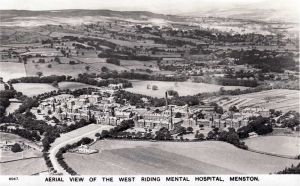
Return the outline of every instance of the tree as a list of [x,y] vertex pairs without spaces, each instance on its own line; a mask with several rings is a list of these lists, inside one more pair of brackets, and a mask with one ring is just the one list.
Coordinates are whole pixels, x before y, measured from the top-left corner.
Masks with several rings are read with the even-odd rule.
[[52,68],[52,65],[50,64],[47,65],[48,68]]
[[52,84],[52,86],[58,88],[59,85],[57,81],[54,81]]
[[108,72],[110,70],[106,67],[104,65],[101,69],[102,72]]
[[186,133],[186,128],[184,127],[180,127],[178,130],[179,135],[187,134]]
[[115,58],[107,58],[106,61],[108,63],[120,66],[120,60]]
[[229,111],[235,112],[239,112],[238,108],[234,105],[229,107]]
[[183,115],[179,112],[178,111],[175,115],[175,118],[181,118],[182,116]]
[[152,90],[158,90],[158,86],[157,85],[153,85],[152,88]]
[[17,143],[16,143],[11,147],[11,151],[15,153],[17,152],[21,152],[22,150],[21,146]]
[[88,72],[90,69],[90,67],[89,66],[85,66],[85,68]]
[[36,73],[38,76],[39,77],[43,76],[43,73],[42,72],[38,72]]
[[192,133],[193,132],[193,128],[191,127],[187,127],[187,129],[186,129],[188,133]]

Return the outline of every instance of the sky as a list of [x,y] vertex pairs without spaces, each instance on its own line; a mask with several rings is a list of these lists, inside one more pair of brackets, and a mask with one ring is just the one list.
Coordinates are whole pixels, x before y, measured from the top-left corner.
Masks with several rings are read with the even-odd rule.
[[269,8],[276,9],[282,9],[294,11],[299,11],[299,0],[0,0],[0,9],[11,9],[34,10],[47,10],[70,9],[104,9],[132,11],[138,10],[143,11],[151,11],[157,13],[169,13],[173,14],[180,13],[184,13],[202,11],[215,9],[219,9],[230,8],[234,6],[245,6],[243,7],[251,6],[269,9]]

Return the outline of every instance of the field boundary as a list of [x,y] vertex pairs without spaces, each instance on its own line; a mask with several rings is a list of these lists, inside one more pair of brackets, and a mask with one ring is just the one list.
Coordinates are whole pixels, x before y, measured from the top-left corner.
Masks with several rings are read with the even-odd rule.
[[0,161],[0,163],[8,163],[12,162],[25,160],[32,159],[43,158],[43,156],[34,156],[36,157],[31,157],[20,159],[11,160],[5,161]]

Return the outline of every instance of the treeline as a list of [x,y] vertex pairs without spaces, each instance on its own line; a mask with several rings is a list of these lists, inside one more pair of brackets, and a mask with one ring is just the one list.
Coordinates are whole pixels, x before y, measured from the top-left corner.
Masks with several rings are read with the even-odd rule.
[[65,40],[74,41],[80,43],[86,43],[91,46],[95,47],[97,50],[101,50],[101,48],[102,50],[101,45],[103,46],[106,46],[112,49],[115,49],[117,45],[115,43],[109,42],[109,41],[97,38],[80,37],[72,36],[63,36],[62,39]]
[[64,147],[61,148],[55,156],[56,157],[58,162],[63,168],[67,172],[72,175],[78,175],[72,168],[68,166],[68,164],[64,161],[63,154],[67,152],[69,150],[78,147],[82,145],[90,144],[93,140],[89,138],[85,137],[86,138],[83,138],[79,141],[71,145],[69,145],[69,144]]
[[14,79],[9,80],[10,85],[11,84],[18,83],[52,83],[56,81],[56,82],[60,82],[68,80],[66,79],[68,78],[64,75],[60,76],[54,75],[50,76],[46,76],[40,77],[36,76],[30,77],[23,77],[15,79]]
[[136,55],[128,51],[129,52],[120,51],[116,52],[111,50],[105,50],[98,54],[98,57],[101,58],[114,58],[120,60],[132,60],[145,61],[156,60],[157,58],[152,57],[148,56],[144,56]]
[[186,81],[187,79],[187,77],[183,76],[170,76],[170,77],[162,75],[153,75],[138,73],[125,71],[121,72],[114,71],[112,72],[102,73],[98,75],[100,77],[104,79],[113,78],[133,79],[140,80],[144,80],[161,81],[180,81],[178,82]]
[[98,77],[94,74],[89,74],[83,73],[85,74],[80,74],[79,73],[78,78],[74,79],[73,80],[71,76],[64,76],[66,75],[58,76],[54,75],[50,76],[36,77],[38,76],[32,77],[24,77],[10,80],[9,82],[10,84],[19,83],[58,83],[64,81],[78,82],[96,86],[100,87],[107,86],[110,84],[117,84],[122,83],[124,88],[131,87],[132,87],[132,83],[127,80],[119,78],[114,79],[110,79],[96,80],[94,78]]
[[258,84],[257,80],[245,80],[241,79],[231,78],[220,77],[216,78],[208,76],[204,77],[202,77],[194,78],[194,82],[201,83],[215,84],[225,86],[238,86],[253,87],[257,87],[258,85]]
[[5,132],[15,134],[31,141],[40,141],[41,137],[38,135],[36,131],[29,131],[25,129],[18,129],[20,128],[12,129],[8,129],[7,126],[3,125],[1,126],[0,127],[1,132]]

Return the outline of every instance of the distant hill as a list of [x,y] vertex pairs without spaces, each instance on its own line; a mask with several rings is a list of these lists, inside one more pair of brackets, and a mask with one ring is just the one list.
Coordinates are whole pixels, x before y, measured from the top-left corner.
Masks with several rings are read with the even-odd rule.
[[118,17],[127,18],[138,19],[136,20],[148,18],[166,19],[170,19],[174,16],[159,14],[158,14],[146,11],[124,11],[102,10],[94,10],[74,9],[69,9],[67,10],[58,10],[40,11],[18,10],[0,10],[0,17],[2,22],[12,21],[14,18],[18,18],[23,17],[21,18],[30,17],[59,17],[68,18],[72,17],[95,16]]

